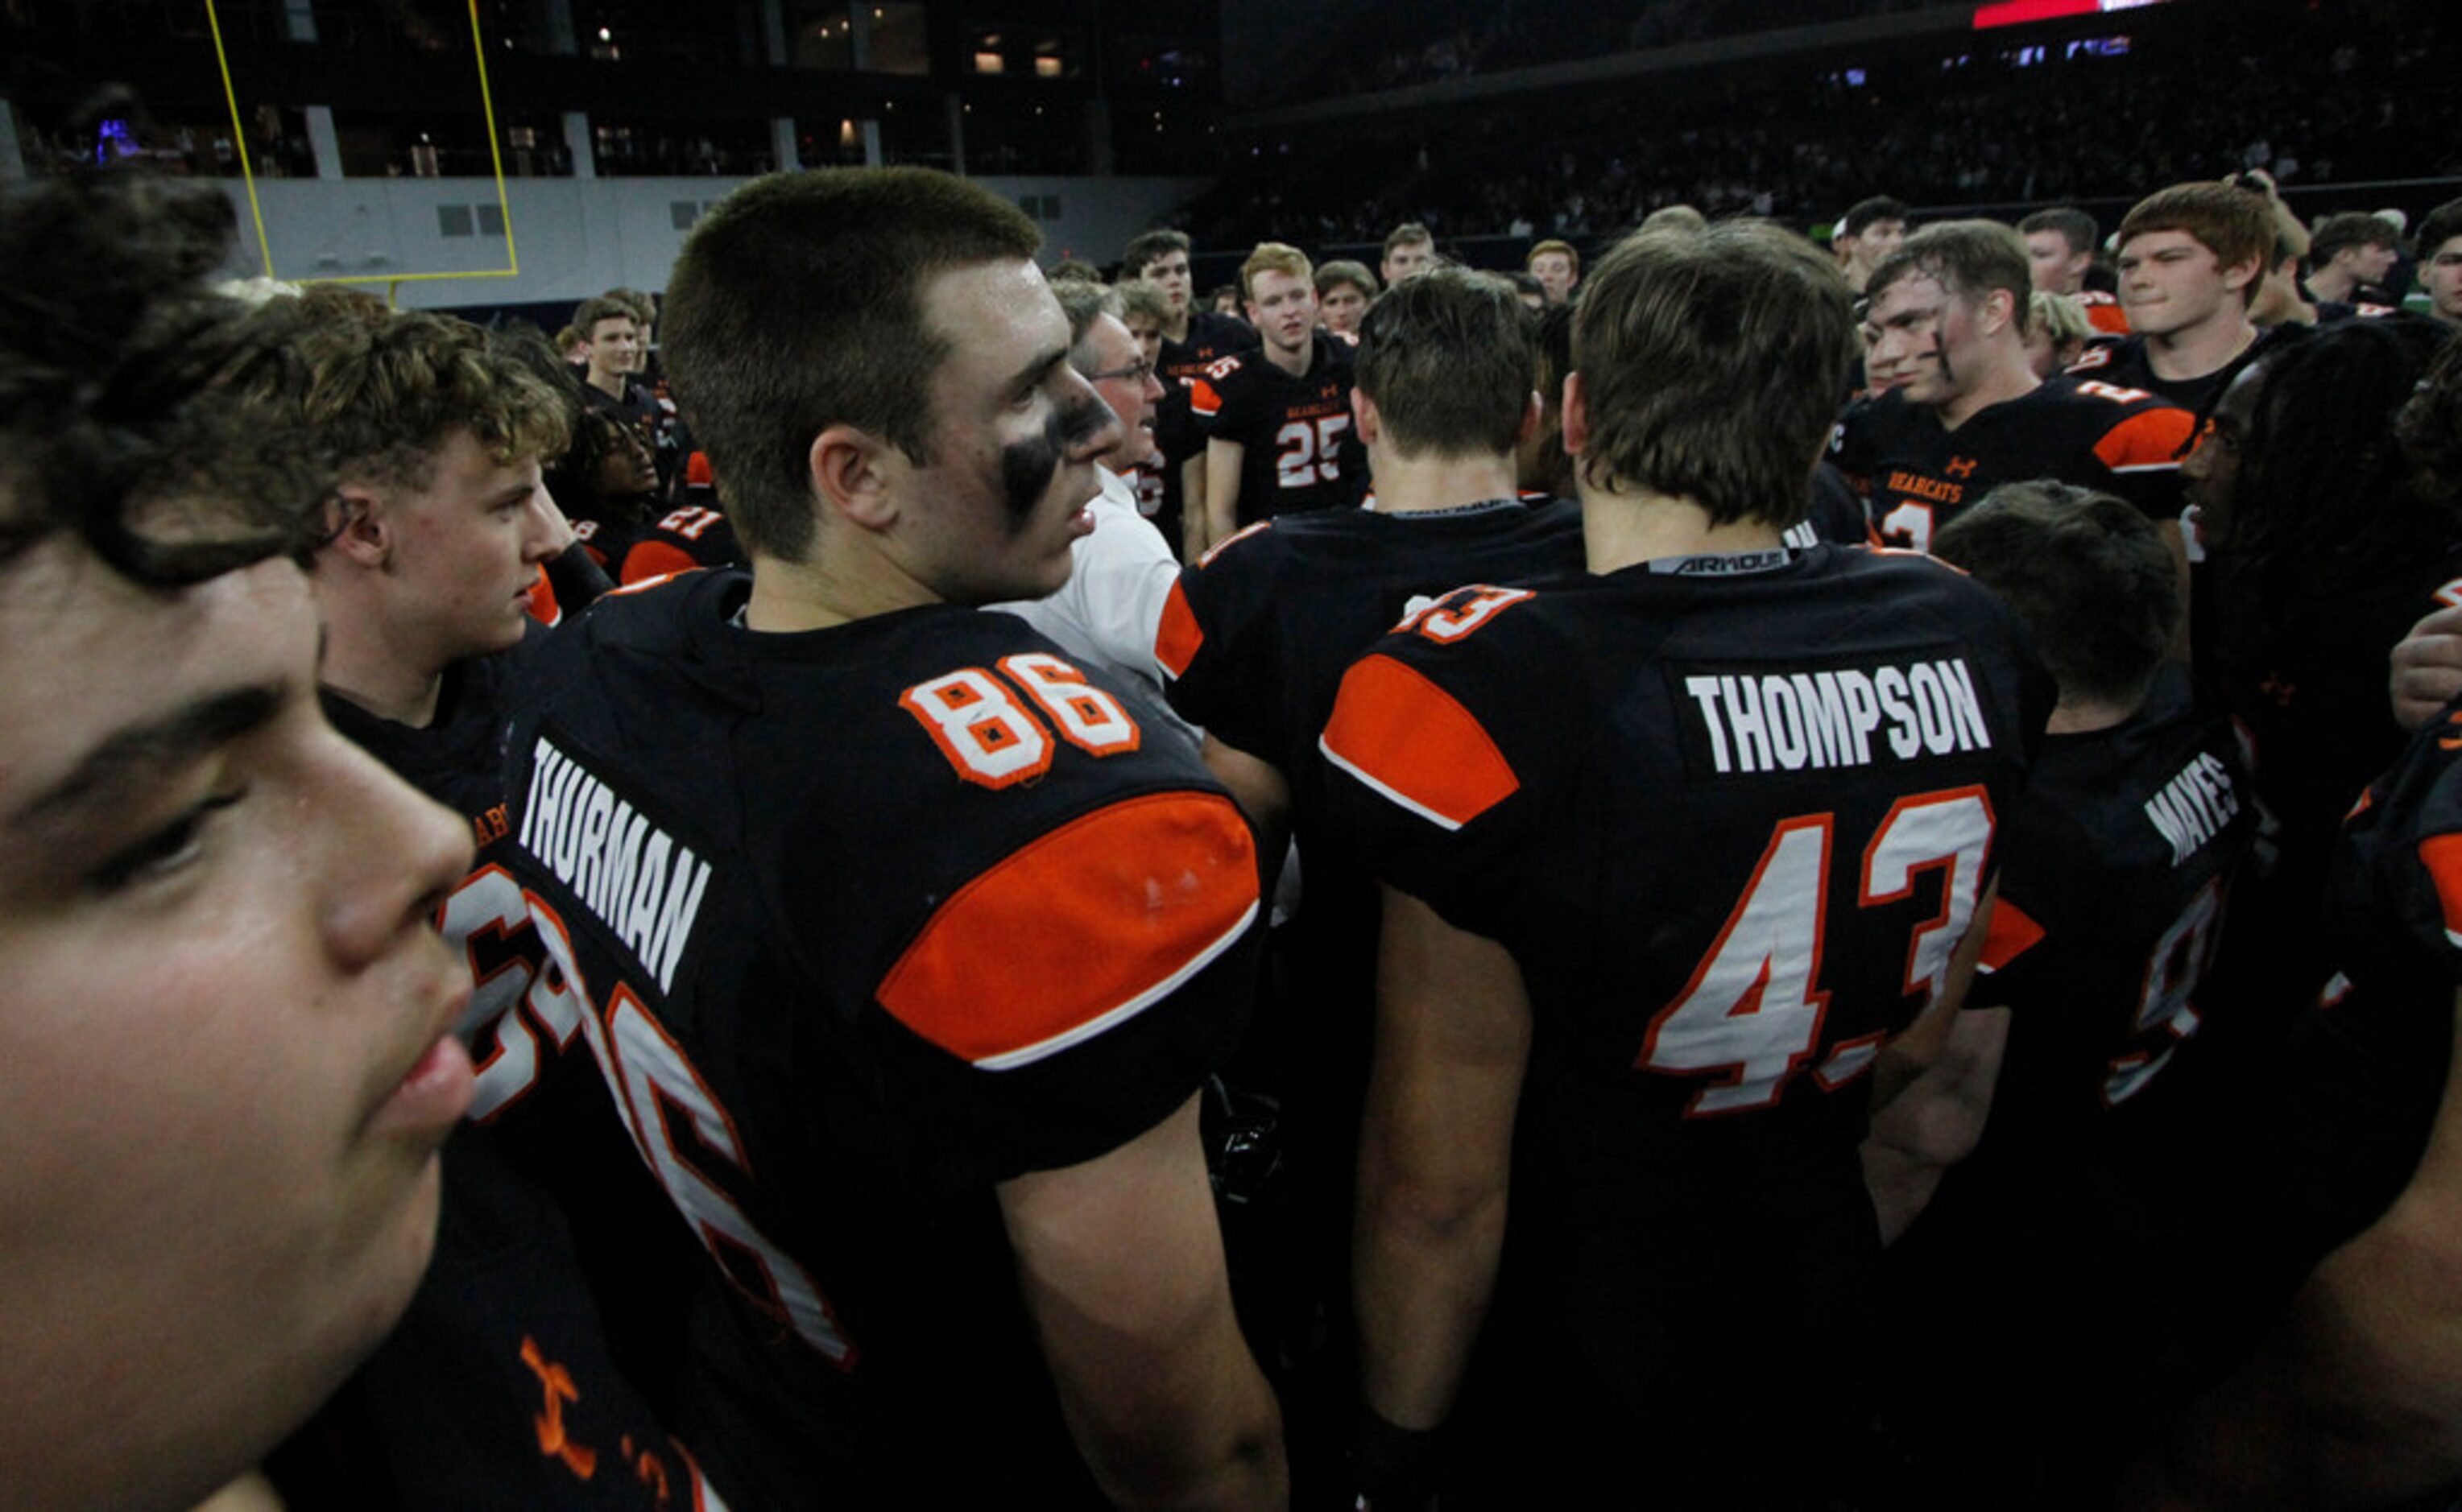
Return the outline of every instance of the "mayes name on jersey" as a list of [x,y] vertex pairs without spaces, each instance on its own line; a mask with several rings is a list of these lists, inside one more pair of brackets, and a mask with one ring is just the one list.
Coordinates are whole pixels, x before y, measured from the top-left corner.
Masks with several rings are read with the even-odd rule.
[[1698,772],[1704,752],[1716,774],[1751,774],[1872,765],[1886,754],[1903,761],[1992,748],[1993,741],[1970,669],[1962,654],[1933,658],[1866,663],[1809,671],[1691,671],[1678,664],[1671,670],[1692,701],[1698,721],[1683,728],[1687,759]]

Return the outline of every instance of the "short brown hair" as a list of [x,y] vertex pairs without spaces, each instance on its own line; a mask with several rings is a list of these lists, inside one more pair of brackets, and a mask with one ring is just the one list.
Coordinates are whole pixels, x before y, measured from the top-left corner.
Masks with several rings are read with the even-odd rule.
[[1376,404],[1384,429],[1399,455],[1462,458],[1513,453],[1531,395],[1534,362],[1527,313],[1509,286],[1486,273],[1441,267],[1399,284],[1371,305],[1359,327],[1355,374],[1356,389]]
[[1140,319],[1158,327],[1168,325],[1172,316],[1168,298],[1161,291],[1142,282],[1130,282],[1113,287],[1121,305],[1120,316],[1125,324],[1134,319]]
[[1538,243],[1531,247],[1525,259],[1525,269],[1531,266],[1540,256],[1550,254],[1562,254],[1568,259],[1573,272],[1578,275],[1581,267],[1581,258],[1579,253],[1570,244],[1560,239],[1547,239]]
[[1279,242],[1265,242],[1257,245],[1240,269],[1239,287],[1242,299],[1253,299],[1253,280],[1256,274],[1265,271],[1279,271],[1312,283],[1313,267],[1308,258],[1296,247]]
[[54,538],[75,539],[124,578],[157,587],[179,587],[300,547],[313,537],[329,477],[311,435],[265,424],[217,386],[231,371],[267,358],[300,318],[295,299],[274,299],[254,312],[207,291],[202,281],[227,258],[234,242],[231,204],[212,186],[118,169],[103,175],[51,178],[0,201],[0,264],[11,270],[11,298],[0,302],[0,568]]
[[2307,254],[2313,265],[2323,266],[2345,248],[2362,246],[2399,247],[2401,238],[2391,225],[2373,215],[2363,212],[2344,212],[2329,216],[2318,224],[2313,232]]
[[1426,225],[1416,223],[1405,223],[1389,233],[1383,245],[1383,251],[1388,257],[1397,245],[1422,244],[1433,246],[1435,238]]
[[2019,221],[2017,227],[2021,236],[2050,231],[2061,237],[2072,255],[2096,251],[2098,225],[2090,214],[2073,207],[2061,206],[2035,211]]
[[2110,495],[2049,480],[2004,483],[1933,537],[1932,554],[1962,568],[2012,607],[2028,625],[2039,652],[2065,695],[2129,708],[2139,703],[2167,655],[2181,607],[2177,569],[2154,527],[2139,510]]
[[1174,229],[1162,228],[1142,233],[1129,243],[1123,256],[1120,277],[1125,280],[1142,279],[1151,264],[1176,252],[1185,254],[1191,252],[1192,243],[1185,233]]
[[1314,279],[1315,288],[1321,297],[1335,287],[1346,284],[1355,287],[1363,296],[1371,300],[1377,297],[1380,289],[1376,275],[1363,264],[1350,260],[1335,260],[1328,262],[1317,268]]
[[460,318],[434,312],[389,310],[369,295],[318,286],[298,300],[301,321],[273,358],[239,376],[234,393],[270,424],[296,427],[320,437],[338,477],[418,490],[430,479],[436,453],[455,432],[468,432],[500,465],[529,458],[551,462],[568,447],[571,428],[570,400],[535,370],[514,334],[490,332]]
[[2117,244],[2123,253],[2134,236],[2162,231],[2182,231],[2214,253],[2223,270],[2248,262],[2259,274],[2242,290],[2243,300],[2251,299],[2270,261],[2278,235],[2267,197],[2224,183],[2199,181],[2173,185],[2151,194],[2132,207],[2118,228]]
[[1937,280],[1945,291],[1977,303],[1995,290],[2010,293],[2016,329],[2022,334],[2030,328],[2031,275],[2025,246],[2018,232],[2004,224],[1981,219],[1933,223],[1911,234],[1898,249],[1873,268],[1867,286],[1867,300],[1875,301],[1892,285],[1909,277],[1927,276]]
[[576,307],[572,322],[572,327],[578,338],[586,341],[594,339],[596,326],[600,321],[618,318],[633,321],[637,327],[643,320],[640,309],[619,292],[612,291],[585,300]]
[[1032,220],[981,185],[935,170],[903,167],[832,169],[770,175],[739,188],[703,218],[687,239],[670,281],[664,352],[680,405],[716,471],[731,521],[746,546],[765,555],[799,561],[810,551],[816,524],[809,449],[815,436],[831,425],[850,424],[885,440],[919,462],[928,461],[935,424],[931,379],[949,354],[948,342],[925,323],[921,294],[927,282],[943,271],[989,262],[1031,259],[1042,239]]
[[1803,240],[1768,223],[1734,220],[1695,231],[1639,231],[1613,247],[1590,275],[1574,322],[1573,351],[1589,424],[1578,477],[1596,487],[1639,486],[1695,500],[1717,524],[1756,518],[1784,529],[1808,509],[1810,473],[1834,419],[1841,390],[1859,354],[1851,292],[1826,259]]

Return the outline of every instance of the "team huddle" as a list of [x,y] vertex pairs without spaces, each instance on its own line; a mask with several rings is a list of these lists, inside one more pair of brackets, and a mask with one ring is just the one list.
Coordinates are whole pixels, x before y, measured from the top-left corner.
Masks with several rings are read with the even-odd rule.
[[[2077,211],[1919,226],[1892,201],[1856,205],[1826,248],[1776,224],[1663,211],[1595,256],[1543,241],[1519,280],[1450,265],[1406,225],[1377,269],[1262,243],[1240,269],[1240,315],[1195,309],[1185,236],[1137,237],[1117,274],[1039,267],[1035,224],[980,186],[924,169],[844,169],[755,180],[695,227],[661,295],[592,299],[556,342],[325,290],[248,305],[208,289],[229,216],[137,175],[60,180],[0,204],[0,241],[27,296],[0,309],[0,616],[18,653],[5,742],[0,1089],[20,1115],[0,1185],[0,1503],[55,1508],[611,1508],[1511,1506],[1570,1495],[1685,1508],[2430,1506],[2462,1480],[2462,1349],[2454,1345],[2462,1095],[2448,1075],[2462,977],[2462,201],[2402,231],[2366,215],[2302,225],[2262,181],[2183,184],[2147,196],[2103,250]],[[2413,250],[2426,311],[2397,308]]]

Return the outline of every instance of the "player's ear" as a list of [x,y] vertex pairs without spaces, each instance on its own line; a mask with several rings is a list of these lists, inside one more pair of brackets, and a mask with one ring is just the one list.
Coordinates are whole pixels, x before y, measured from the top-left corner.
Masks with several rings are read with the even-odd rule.
[[809,454],[810,476],[815,497],[828,512],[839,515],[867,529],[885,529],[896,517],[899,491],[896,483],[913,465],[896,446],[857,427],[839,423],[816,435]]
[[2254,254],[2222,269],[2222,282],[2227,290],[2243,290],[2262,279],[2265,269],[2265,261],[2262,257]]
[[1569,456],[1582,457],[1587,450],[1588,415],[1582,374],[1577,371],[1566,374],[1562,403],[1561,431],[1563,445]]
[[359,480],[344,480],[326,504],[327,549],[368,569],[382,567],[389,560],[394,543],[391,514],[381,490]]
[[1535,389],[1527,394],[1523,413],[1516,434],[1516,447],[1527,443],[1537,433],[1544,421],[1544,405],[1541,394]]
[[1374,444],[1381,435],[1381,415],[1373,400],[1364,392],[1355,387],[1350,392],[1350,398],[1357,437],[1363,446]]

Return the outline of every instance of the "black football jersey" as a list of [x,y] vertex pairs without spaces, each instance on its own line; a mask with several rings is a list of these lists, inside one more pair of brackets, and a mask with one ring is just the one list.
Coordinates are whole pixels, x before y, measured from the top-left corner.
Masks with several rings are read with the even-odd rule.
[[698,568],[743,565],[746,558],[730,522],[720,509],[703,504],[680,504],[651,520],[639,522],[575,521],[574,529],[594,558],[618,586],[636,585],[661,576]]
[[1513,952],[1527,990],[1533,1034],[1515,1130],[1511,1214],[1476,1391],[1523,1461],[1584,1485],[1590,1466],[1646,1463],[1674,1504],[1814,1505],[1853,1456],[1871,1404],[1879,1246],[1856,1155],[1867,1123],[1866,1072],[1937,990],[1996,863],[1996,818],[2012,807],[2053,696],[2006,607],[1958,573],[1913,556],[1823,546],[1806,551],[1670,560],[1547,589],[1465,588],[1415,615],[1348,671],[1323,738],[1330,820],[1382,879]]
[[1223,356],[1256,350],[1261,343],[1252,327],[1239,317],[1219,311],[1198,310],[1190,312],[1187,338],[1177,342],[1164,335],[1157,359],[1157,373],[1167,387],[1178,380],[1194,378]]
[[933,605],[803,634],[755,634],[733,624],[751,589],[745,574],[711,571],[610,596],[541,651],[542,699],[516,724],[511,750],[515,866],[640,1153],[704,1246],[721,1305],[697,1313],[683,1423],[719,1480],[760,1507],[1082,1502],[1093,1496],[1034,1343],[998,1207],[997,1182],[1104,1156],[1178,1108],[1238,1038],[1250,989],[1258,873],[1239,812],[1176,742],[1148,739],[1114,690],[1080,672],[1014,616]]
[[2006,843],[1999,896],[1969,1007],[2013,1009],[2012,1030],[1985,1143],[2013,1139],[2041,1145],[2058,1161],[2060,1145],[2082,1125],[2147,1092],[2197,1033],[2211,1007],[2204,990],[2232,882],[2250,853],[2258,817],[2236,739],[2226,717],[2197,708],[2185,667],[2167,666],[2138,713],[2109,730],[2047,735],[2023,799],[2004,821]]
[[1903,390],[1894,390],[1851,405],[1832,436],[1829,458],[1865,497],[1873,529],[1885,544],[1927,551],[1934,533],[1999,484],[2044,478],[2116,494],[2157,521],[2176,519],[2183,508],[2177,469],[2194,436],[2192,415],[2147,393],[2103,381],[2054,378],[2021,397],[1986,407],[1949,432],[1932,408],[1907,403]]
[[1855,486],[1834,463],[1825,458],[1815,469],[1811,482],[1811,501],[1805,518],[1784,533],[1784,544],[1804,549],[1824,542],[1845,545],[1872,544],[1872,532],[1864,499]]
[[[395,1332],[268,1466],[292,1505],[396,1512],[435,1508],[723,1509],[689,1451],[669,1436],[620,1363],[596,1301],[637,1298],[674,1279],[673,1252],[629,1245],[602,1267],[585,1267],[582,1244],[608,1237],[585,1225],[580,1239],[537,1173],[544,1168],[591,1168],[624,1152],[609,1101],[585,1064],[580,1079],[553,1075],[578,1023],[533,1022],[521,1004],[541,958],[521,896],[503,870],[508,841],[501,752],[518,687],[544,633],[533,627],[523,648],[448,668],[435,721],[419,729],[381,719],[329,691],[321,700],[335,726],[405,779],[464,816],[478,840],[478,865],[444,906],[440,922],[449,945],[467,952],[478,988],[461,1027],[481,1074],[470,1118],[443,1147],[443,1208],[433,1259]],[[640,1182],[590,1182],[595,1211],[639,1216]],[[638,1350],[626,1362],[638,1371],[650,1358]]]
[[1320,330],[1314,333],[1307,374],[1295,378],[1256,351],[1223,358],[1205,369],[1191,388],[1190,406],[1211,438],[1238,443],[1243,450],[1236,522],[1244,525],[1288,513],[1356,505],[1368,489],[1368,458],[1355,433],[1350,405],[1354,351],[1350,343]]
[[2155,373],[2148,355],[2145,336],[2124,335],[2094,342],[2065,370],[2070,376],[2149,393],[2194,415],[2204,415],[2235,376],[2247,366],[2262,358],[2281,341],[2298,339],[2299,327],[2280,326],[2262,329],[2249,348],[2215,372],[2191,378],[2170,380]]
[[2009,1034],[1988,1121],[1976,1149],[1945,1174],[1920,1216],[1889,1251],[1892,1310],[1890,1408],[1894,1436],[1927,1492],[1907,1505],[2000,1505],[2015,1485],[2041,1487],[2027,1506],[2104,1504],[2115,1461],[2130,1450],[2132,1389],[2192,1328],[2204,1297],[2148,1295],[2149,1273],[2203,1277],[2235,1262],[2212,1245],[2211,1195],[2225,1165],[2213,1147],[2216,1086],[2205,1020],[2241,1006],[2209,986],[2230,888],[2253,843],[2257,812],[2228,721],[2195,706],[2185,668],[2167,667],[2137,714],[2109,730],[2047,735],[2023,795],[2005,820],[1999,892],[1969,1009],[2010,1009]]
[[2451,1058],[2456,990],[2462,987],[2462,703],[2456,703],[2414,735],[2398,759],[2365,793],[2343,826],[2324,893],[2322,930],[2326,979],[2246,1107],[2240,1140],[2250,1152],[2237,1210],[2251,1231],[2245,1246],[2254,1267],[2275,1289],[2258,1297],[2251,1312],[2261,1317],[2331,1250],[2374,1222],[2398,1196],[2418,1165],[2443,1096]]

